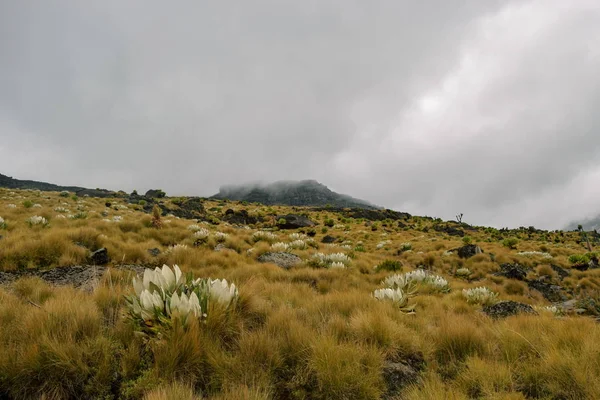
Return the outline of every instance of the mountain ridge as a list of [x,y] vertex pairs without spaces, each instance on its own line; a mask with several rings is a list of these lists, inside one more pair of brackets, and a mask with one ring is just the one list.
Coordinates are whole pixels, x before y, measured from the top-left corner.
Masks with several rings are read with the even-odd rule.
[[309,179],[307,180],[285,180],[268,183],[258,183],[235,185],[227,185],[220,187],[219,192],[209,198],[222,200],[223,199],[252,202],[256,202],[268,205],[311,206],[324,206],[373,209],[377,210],[382,208],[367,201],[355,198],[345,194],[336,193],[323,184],[315,180]]

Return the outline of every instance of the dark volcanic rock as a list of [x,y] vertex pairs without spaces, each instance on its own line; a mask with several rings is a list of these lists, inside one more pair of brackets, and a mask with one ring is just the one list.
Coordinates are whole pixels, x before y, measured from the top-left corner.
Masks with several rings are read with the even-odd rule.
[[563,268],[559,266],[552,264],[551,267],[558,275],[561,280],[571,275],[570,272]]
[[471,244],[463,246],[457,249],[456,248],[457,253],[460,258],[469,258],[475,256],[475,255],[483,253],[483,251],[479,246]]
[[500,265],[501,270],[497,274],[497,275],[506,277],[510,279],[525,280],[527,273],[531,270],[517,263],[512,264],[508,263]]
[[172,214],[177,217],[189,219],[203,219],[207,216],[204,208],[203,201],[199,198],[193,197],[191,198],[186,198],[178,200],[172,203],[179,207],[175,209],[167,209],[164,205],[160,204],[159,205],[163,211],[167,214]]
[[145,193],[145,197],[152,198],[164,198],[166,195],[166,193],[160,189],[150,189]]
[[503,318],[521,313],[537,315],[537,312],[529,305],[523,303],[519,303],[514,301],[503,301],[493,305],[487,306],[483,308],[483,312],[492,318],[496,319]]
[[246,210],[235,211],[229,208],[225,213],[225,214],[222,220],[231,224],[238,225],[246,225],[255,224],[259,222],[262,222],[262,218],[258,218],[254,216],[249,215]]
[[466,233],[462,230],[454,226],[446,224],[447,225],[437,224],[432,227],[436,231],[445,233],[451,236],[464,237]]
[[395,398],[402,390],[408,386],[419,382],[421,372],[425,366],[425,362],[422,354],[414,354],[406,357],[394,357],[394,359],[385,361],[382,372],[387,388],[384,398]]
[[553,285],[540,278],[528,282],[529,287],[538,291],[542,294],[544,298],[551,302],[561,302],[566,300],[566,297],[562,291],[560,286]]
[[156,248],[152,248],[147,250],[150,255],[155,257],[160,255],[161,253],[160,249]]
[[327,244],[334,243],[336,240],[335,236],[327,235],[322,238],[321,242]]
[[[282,229],[294,229],[306,227],[311,227],[317,225],[308,218],[300,215],[292,214],[287,215],[277,216],[276,218],[278,227]],[[280,220],[284,220],[284,222],[280,224]]]
[[275,264],[284,269],[289,269],[301,263],[302,259],[296,255],[291,253],[283,252],[268,252],[263,254],[258,257],[258,261],[262,263],[271,263]]
[[108,254],[108,252],[106,248],[101,248],[91,253],[90,258],[91,261],[96,265],[104,265],[109,263],[110,262],[110,258]]

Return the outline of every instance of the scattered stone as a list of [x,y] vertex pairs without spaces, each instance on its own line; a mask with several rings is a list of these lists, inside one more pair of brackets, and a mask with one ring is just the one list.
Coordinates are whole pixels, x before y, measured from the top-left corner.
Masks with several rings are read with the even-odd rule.
[[437,224],[433,226],[434,230],[448,234],[450,236],[464,237],[466,233],[462,230],[454,226],[448,225]]
[[[308,218],[304,216],[293,214],[286,214],[288,215],[277,216],[276,219],[278,227],[282,229],[295,229],[315,226],[316,224]],[[284,222],[280,223],[281,219]]]
[[414,354],[407,357],[394,357],[394,359],[385,361],[382,372],[387,388],[384,398],[389,399],[396,398],[405,387],[418,383],[420,379],[420,374],[426,365],[422,354]]
[[161,253],[160,249],[156,248],[152,248],[147,250],[150,255],[154,257],[156,257],[160,255]]
[[321,242],[327,244],[334,243],[336,240],[335,236],[327,235],[326,236],[322,238]]
[[268,252],[263,254],[258,257],[258,261],[262,263],[271,263],[275,264],[284,269],[289,269],[301,263],[302,259],[296,255],[291,253],[283,252]]
[[463,246],[457,249],[456,248],[457,253],[460,258],[470,258],[478,254],[484,253],[483,252],[483,251],[479,246],[471,244]]
[[250,216],[246,210],[235,211],[231,209],[227,209],[222,220],[231,224],[238,225],[244,225],[255,224],[263,220],[254,216]]
[[106,202],[105,205],[105,207],[110,208],[112,205],[112,203],[110,202]]
[[154,198],[164,198],[166,195],[167,194],[163,191],[159,189],[150,189],[145,193],[145,197]]
[[109,263],[110,262],[110,258],[108,254],[108,252],[106,248],[101,248],[91,253],[90,258],[91,261],[96,265],[104,265]]
[[506,277],[510,279],[525,280],[526,276],[529,271],[529,269],[517,263],[512,264],[508,263],[500,264],[501,271],[495,274],[497,275]]
[[515,315],[522,313],[537,315],[537,312],[529,305],[523,303],[519,303],[514,301],[503,301],[493,305],[487,306],[483,308],[483,312],[489,316],[494,319],[503,318]]
[[571,275],[570,272],[563,268],[559,266],[552,264],[551,263],[551,268],[556,272],[561,280]]
[[542,278],[528,281],[529,287],[538,291],[542,294],[544,298],[553,303],[565,301],[566,297],[562,291],[560,286],[551,284],[547,282]]

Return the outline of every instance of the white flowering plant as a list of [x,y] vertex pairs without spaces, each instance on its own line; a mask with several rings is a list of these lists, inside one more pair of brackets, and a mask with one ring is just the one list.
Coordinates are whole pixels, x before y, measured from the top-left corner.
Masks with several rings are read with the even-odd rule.
[[447,280],[440,276],[431,274],[423,269],[416,269],[416,270],[402,274],[396,274],[388,277],[381,283],[390,288],[398,288],[413,293],[426,287],[428,289],[435,292],[449,292],[450,288]]
[[462,292],[468,303],[478,304],[485,305],[490,305],[496,303],[498,295],[498,293],[494,292],[486,287],[474,287],[476,288],[465,289],[464,288]]
[[252,240],[255,244],[256,243],[260,241],[265,241],[270,243],[274,242],[277,238],[277,235],[274,234],[270,232],[264,231],[257,231],[252,234]]
[[33,226],[40,226],[44,227],[48,226],[49,223],[47,219],[41,216],[36,216],[31,217],[27,219],[27,223],[32,227]]
[[215,304],[227,311],[236,305],[238,298],[238,291],[235,284],[220,279],[202,278],[194,279],[191,274],[184,276],[178,266],[174,265],[172,269],[166,265],[161,268],[145,269],[142,279],[133,278],[134,294],[125,297],[130,317],[145,334],[157,334],[161,329],[169,327],[174,318],[181,318],[184,324],[191,318],[196,318],[202,321],[208,317],[208,313],[215,310],[211,305]]
[[333,268],[339,268],[339,264],[343,264],[346,268],[351,262],[351,258],[347,255],[343,253],[331,253],[333,254],[315,253],[309,261],[309,265],[316,267],[323,268],[332,268],[334,264],[337,265]]

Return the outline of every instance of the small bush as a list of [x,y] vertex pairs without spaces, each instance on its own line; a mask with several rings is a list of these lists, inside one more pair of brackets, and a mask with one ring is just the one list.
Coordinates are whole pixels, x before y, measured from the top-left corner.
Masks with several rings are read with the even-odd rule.
[[392,271],[394,272],[399,271],[402,269],[402,265],[400,261],[396,260],[386,260],[377,265],[376,270],[379,271],[385,270],[386,271]]

